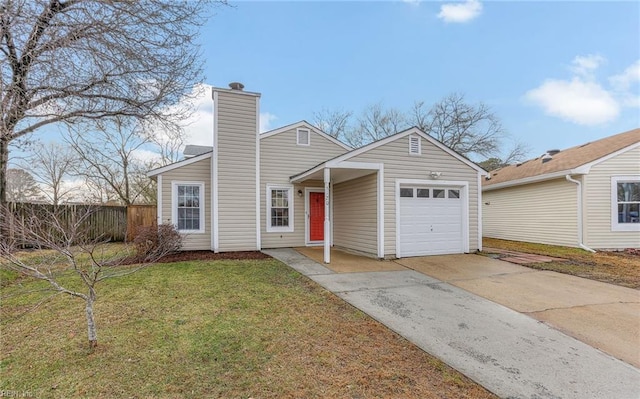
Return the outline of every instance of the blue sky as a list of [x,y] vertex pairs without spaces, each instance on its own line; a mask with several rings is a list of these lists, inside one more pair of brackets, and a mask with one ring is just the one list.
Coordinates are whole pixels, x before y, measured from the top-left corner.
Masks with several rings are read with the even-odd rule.
[[[565,148],[635,128],[640,126],[640,2],[434,2],[420,1],[370,2],[242,2],[218,10],[202,31],[202,49],[205,62],[206,84],[221,87],[232,81],[244,82],[245,90],[261,92],[262,129],[276,128],[302,119],[311,120],[314,112],[323,108],[352,110],[357,114],[369,104],[379,103],[407,111],[416,99],[432,104],[452,92],[464,93],[469,102],[486,102],[501,119],[509,135],[531,146],[531,158],[551,148]],[[191,142],[207,144],[210,121],[210,97],[205,97],[198,115],[201,119],[191,125]]]

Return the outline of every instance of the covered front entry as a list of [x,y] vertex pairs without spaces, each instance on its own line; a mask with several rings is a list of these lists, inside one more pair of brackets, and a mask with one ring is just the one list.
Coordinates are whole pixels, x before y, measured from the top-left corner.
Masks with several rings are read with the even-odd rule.
[[465,205],[466,191],[465,187],[447,184],[434,185],[402,184],[399,188],[398,197],[399,208],[398,215],[398,257],[451,254],[462,253],[467,251],[464,244],[466,240]]
[[308,245],[319,244],[323,243],[324,239],[325,206],[325,194],[323,189],[307,189],[306,198],[307,216],[306,241]]

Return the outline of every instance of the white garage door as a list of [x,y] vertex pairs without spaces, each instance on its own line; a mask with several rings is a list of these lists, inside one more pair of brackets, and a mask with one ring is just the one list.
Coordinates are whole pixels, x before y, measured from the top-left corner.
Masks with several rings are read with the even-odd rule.
[[463,238],[463,208],[462,189],[457,187],[426,187],[409,186],[400,188],[400,221],[399,225],[400,233],[400,257],[445,254],[464,253]]

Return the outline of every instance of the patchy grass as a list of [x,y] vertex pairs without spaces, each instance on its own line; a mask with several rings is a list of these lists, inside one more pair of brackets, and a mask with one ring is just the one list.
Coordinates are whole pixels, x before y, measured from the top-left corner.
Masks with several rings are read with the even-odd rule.
[[[558,257],[565,260],[545,263],[528,264],[524,266],[542,270],[549,270],[578,276],[595,280],[619,285],[636,289],[640,289],[640,256],[624,252],[599,252],[593,253],[576,248],[504,240],[489,238],[483,238],[483,247],[493,248]],[[485,250],[486,254],[491,252]]]
[[[495,397],[478,385],[276,260],[194,261],[156,265],[124,278],[105,281],[99,288],[99,299],[96,305],[99,347],[93,352],[88,351],[82,301],[60,295],[22,317],[25,307],[43,298],[43,283],[24,279],[14,283],[8,282],[2,289],[2,339],[0,345],[0,389],[40,397],[66,398],[73,397],[109,398],[116,397],[189,398],[216,397],[241,398],[484,398]],[[35,292],[25,295],[14,295],[25,290]]]

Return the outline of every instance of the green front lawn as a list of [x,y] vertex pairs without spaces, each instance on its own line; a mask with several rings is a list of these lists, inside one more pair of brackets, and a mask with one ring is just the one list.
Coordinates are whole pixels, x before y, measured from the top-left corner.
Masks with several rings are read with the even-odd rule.
[[98,289],[99,298],[95,310],[98,326],[98,348],[92,352],[88,351],[82,300],[60,295],[24,315],[43,295],[40,291],[21,296],[15,294],[47,286],[42,283],[3,274],[0,361],[0,390],[36,397],[145,398],[336,398],[404,397],[409,398],[493,398],[487,391],[276,260],[252,260],[248,261],[196,261],[155,265],[127,277],[105,281]]

